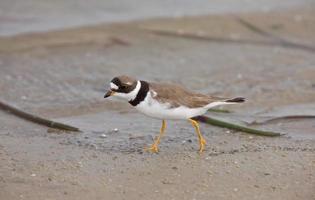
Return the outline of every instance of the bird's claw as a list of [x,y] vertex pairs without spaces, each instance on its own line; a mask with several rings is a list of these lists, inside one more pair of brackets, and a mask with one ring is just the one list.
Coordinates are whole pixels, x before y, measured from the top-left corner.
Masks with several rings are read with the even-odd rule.
[[153,153],[158,153],[159,150],[157,144],[152,144],[151,147],[147,147],[146,146],[145,151],[149,151]]
[[203,138],[201,138],[199,142],[200,146],[199,151],[200,154],[204,151],[206,143],[206,140]]

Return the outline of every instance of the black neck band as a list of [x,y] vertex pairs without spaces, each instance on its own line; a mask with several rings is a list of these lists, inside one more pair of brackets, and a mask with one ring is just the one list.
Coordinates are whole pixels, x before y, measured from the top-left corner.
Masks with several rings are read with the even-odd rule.
[[140,81],[141,85],[140,89],[135,99],[134,99],[128,102],[133,106],[136,106],[137,105],[144,100],[147,95],[147,94],[149,91],[149,85],[148,83],[144,81]]

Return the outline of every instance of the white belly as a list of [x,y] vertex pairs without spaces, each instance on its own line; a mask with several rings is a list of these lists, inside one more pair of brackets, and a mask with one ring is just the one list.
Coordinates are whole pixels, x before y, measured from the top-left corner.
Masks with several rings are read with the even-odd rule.
[[152,98],[150,94],[148,94],[146,98],[142,102],[138,104],[135,108],[144,114],[151,117],[161,119],[188,119],[196,116],[201,115],[207,112],[207,108],[190,108],[183,106],[181,106],[177,108],[170,108],[170,105],[166,103],[162,104],[159,103],[159,102]]

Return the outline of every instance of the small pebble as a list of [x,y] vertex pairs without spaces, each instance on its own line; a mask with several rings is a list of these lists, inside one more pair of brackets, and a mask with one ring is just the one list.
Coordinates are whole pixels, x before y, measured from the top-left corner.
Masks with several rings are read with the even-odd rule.
[[105,134],[101,134],[100,137],[102,138],[106,138],[108,136]]
[[190,139],[186,140],[183,140],[182,143],[183,144],[187,143],[185,142],[192,143],[192,140]]
[[170,181],[171,180],[165,179],[161,181],[163,184],[172,184],[172,182]]
[[118,128],[114,128],[113,130],[114,132],[118,132],[120,130]]
[[31,174],[32,177],[35,177],[37,175],[35,174]]
[[234,188],[233,191],[236,192],[238,191],[238,188]]

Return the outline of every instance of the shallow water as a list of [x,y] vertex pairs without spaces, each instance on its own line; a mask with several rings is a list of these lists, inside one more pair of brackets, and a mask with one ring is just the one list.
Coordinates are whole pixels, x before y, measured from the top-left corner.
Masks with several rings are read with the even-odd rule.
[[88,6],[85,0],[58,1],[28,0],[21,1],[19,0],[2,0],[0,3],[0,20],[1,24],[0,31],[0,36],[6,36],[29,32],[42,32],[55,29],[59,29],[107,22],[106,23],[127,21],[139,19],[146,19],[156,17],[167,17],[191,15],[219,14],[244,12],[263,11],[267,12],[271,10],[287,8],[299,6],[313,1],[309,0],[288,0],[284,1],[278,0],[258,0],[254,1],[246,0],[210,0],[212,1],[196,0],[192,1],[188,0],[165,1],[149,0],[139,0],[135,1],[121,0],[115,0],[109,1],[97,0],[89,1]]

